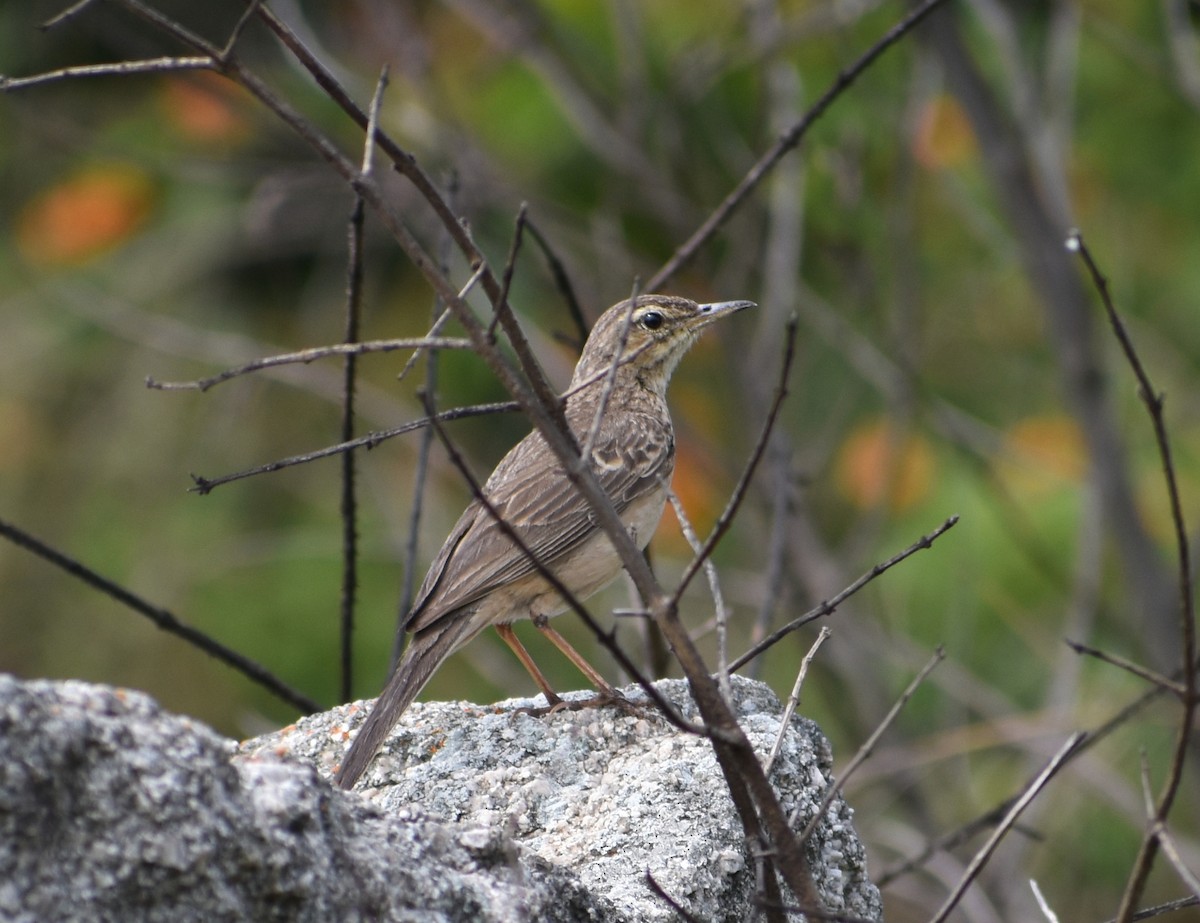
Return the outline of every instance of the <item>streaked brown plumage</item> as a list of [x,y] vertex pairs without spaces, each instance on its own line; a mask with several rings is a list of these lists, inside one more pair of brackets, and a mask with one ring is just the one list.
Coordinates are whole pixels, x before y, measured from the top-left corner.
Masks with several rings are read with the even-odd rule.
[[[674,465],[674,436],[665,394],[676,365],[703,328],[716,319],[753,305],[746,300],[702,305],[680,297],[646,294],[610,307],[595,323],[574,373],[565,405],[565,417],[580,447],[586,446],[605,392],[607,377],[620,348],[624,346],[601,421],[591,445],[590,467],[639,547],[646,546],[660,519]],[[357,781],[397,721],[441,662],[489,625],[494,625],[526,666],[551,703],[559,701],[512,632],[510,623],[528,617],[602,689],[612,690],[546,623],[547,618],[564,611],[567,605],[477,499],[464,511],[427,573],[405,625],[414,637],[357,735],[335,779],[345,789]],[[520,442],[501,460],[482,489],[484,494],[542,563],[579,599],[585,599],[611,582],[622,570],[619,557],[542,436],[535,431]]]

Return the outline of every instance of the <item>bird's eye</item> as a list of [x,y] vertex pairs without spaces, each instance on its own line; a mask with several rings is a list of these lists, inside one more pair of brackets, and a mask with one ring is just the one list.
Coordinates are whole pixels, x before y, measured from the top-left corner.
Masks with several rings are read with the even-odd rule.
[[646,311],[639,320],[642,326],[649,330],[655,330],[660,328],[664,322],[664,318],[662,314],[656,311]]

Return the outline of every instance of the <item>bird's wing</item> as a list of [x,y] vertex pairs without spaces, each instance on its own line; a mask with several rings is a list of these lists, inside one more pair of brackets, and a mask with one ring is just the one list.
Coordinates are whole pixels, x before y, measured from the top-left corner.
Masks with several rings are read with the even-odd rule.
[[[539,433],[531,433],[501,461],[483,489],[487,498],[543,564],[550,565],[582,545],[597,529],[593,514]],[[447,613],[477,600],[495,589],[534,572],[535,568],[523,551],[514,544],[477,499],[463,513],[428,572],[406,626],[411,632],[428,627]],[[591,468],[620,515],[639,499],[669,482],[673,468],[673,434],[670,423],[647,414],[621,414],[602,427],[593,445]]]

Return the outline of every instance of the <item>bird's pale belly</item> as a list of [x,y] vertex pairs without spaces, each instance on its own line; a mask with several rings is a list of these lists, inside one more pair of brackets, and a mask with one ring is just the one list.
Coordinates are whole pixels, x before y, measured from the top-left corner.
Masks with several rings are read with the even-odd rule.
[[[551,569],[579,601],[585,600],[612,582],[623,570],[620,557],[606,535],[600,530],[567,557],[550,565]],[[568,605],[540,573],[536,572],[491,592],[481,603],[480,612],[487,614],[487,621],[510,622],[522,619],[554,616],[566,611]],[[665,488],[639,500],[626,509],[621,517],[639,549],[646,546],[657,527],[666,503]]]

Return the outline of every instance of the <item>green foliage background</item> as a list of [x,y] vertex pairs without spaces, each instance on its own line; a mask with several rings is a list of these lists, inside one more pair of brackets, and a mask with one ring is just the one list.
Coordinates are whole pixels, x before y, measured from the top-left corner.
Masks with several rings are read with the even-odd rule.
[[[786,316],[799,315],[798,359],[779,439],[739,522],[717,555],[740,652],[764,599],[782,456],[792,485],[775,625],[802,612],[955,513],[960,525],[844,607],[805,691],[802,711],[820,720],[844,761],[938,643],[949,657],[849,789],[877,871],[1011,795],[1072,729],[1093,727],[1145,688],[1141,680],[1068,652],[1064,634],[1170,673],[1178,647],[1174,615],[1142,607],[1091,485],[1097,463],[1080,443],[1041,289],[1029,274],[999,186],[931,38],[921,29],[873,65],[669,288],[701,300],[752,297],[763,306],[709,337],[682,366],[671,395],[688,466],[679,489],[706,533],[735,481],[774,382]],[[68,81],[0,96],[0,514],[252,657],[323,703],[338,700],[339,466],[330,460],[192,495],[188,472],[213,476],[337,442],[339,365],[333,362],[242,378],[205,393],[147,391],[144,378],[188,379],[269,353],[341,339],[349,191],[303,144],[244,95],[192,77],[155,75]],[[345,1],[288,8],[316,51],[365,105],[382,63],[392,68],[381,124],[453,193],[483,250],[500,266],[521,201],[559,255],[590,319],[656,270],[789,124],[904,12],[896,4],[579,2],[389,4]],[[1174,3],[952,3],[970,54],[1009,116],[1014,147],[1043,162],[1101,265],[1166,406],[1187,513],[1195,520],[1199,474],[1200,128],[1195,14],[1172,43]],[[264,691],[15,547],[0,544],[0,668],[25,676],[69,677],[137,687],[238,737],[295,717]],[[1139,753],[1161,781],[1177,712],[1162,702],[1071,768],[1026,818],[1042,839],[1011,841],[997,856],[964,920],[1030,918],[1029,877],[1073,920],[1111,916],[1142,828]],[[362,454],[356,695],[374,695],[386,671],[400,591],[419,437],[409,435]],[[51,33],[34,29],[58,8],[39,2],[0,5],[0,72],[15,77],[72,65],[179,53],[146,25],[106,3]],[[1140,518],[1170,579],[1175,556],[1159,461],[1129,374],[1109,339],[1096,338]],[[369,220],[363,338],[420,335],[429,327],[432,294],[380,228]],[[543,259],[527,239],[512,297],[554,381],[565,384],[573,361],[572,324]],[[355,158],[362,136],[252,22],[238,46],[241,57]],[[483,638],[439,673],[425,695],[483,700],[529,692],[528,680],[494,637]],[[95,175],[116,183],[127,224],[64,256],[38,222],[54,193],[67,202],[68,230],[92,220],[73,181]],[[417,417],[425,363],[397,383],[403,355],[363,359],[360,428],[378,429]],[[924,919],[978,840],[885,890],[891,920]],[[468,495],[436,449],[419,534],[418,578]],[[442,407],[504,398],[474,356],[443,354],[436,389]],[[516,416],[454,425],[481,474],[526,430]],[[242,8],[229,2],[161,6],[219,42]],[[432,214],[399,179],[389,182],[398,209],[430,250],[444,249]],[[784,695],[813,634],[803,631],[768,655],[762,675]],[[1199,868],[1194,771],[1174,819],[1185,856]],[[227,115],[217,128],[188,126],[189,87]],[[686,563],[682,543],[664,529],[654,559],[667,579]],[[1170,870],[1157,872],[1151,897],[1169,900],[1185,890]],[[713,608],[698,586],[686,599],[699,631]],[[555,682],[571,689],[579,679],[552,655],[540,657]],[[597,613],[628,603],[620,586],[595,600]],[[578,625],[567,634],[595,650]]]

